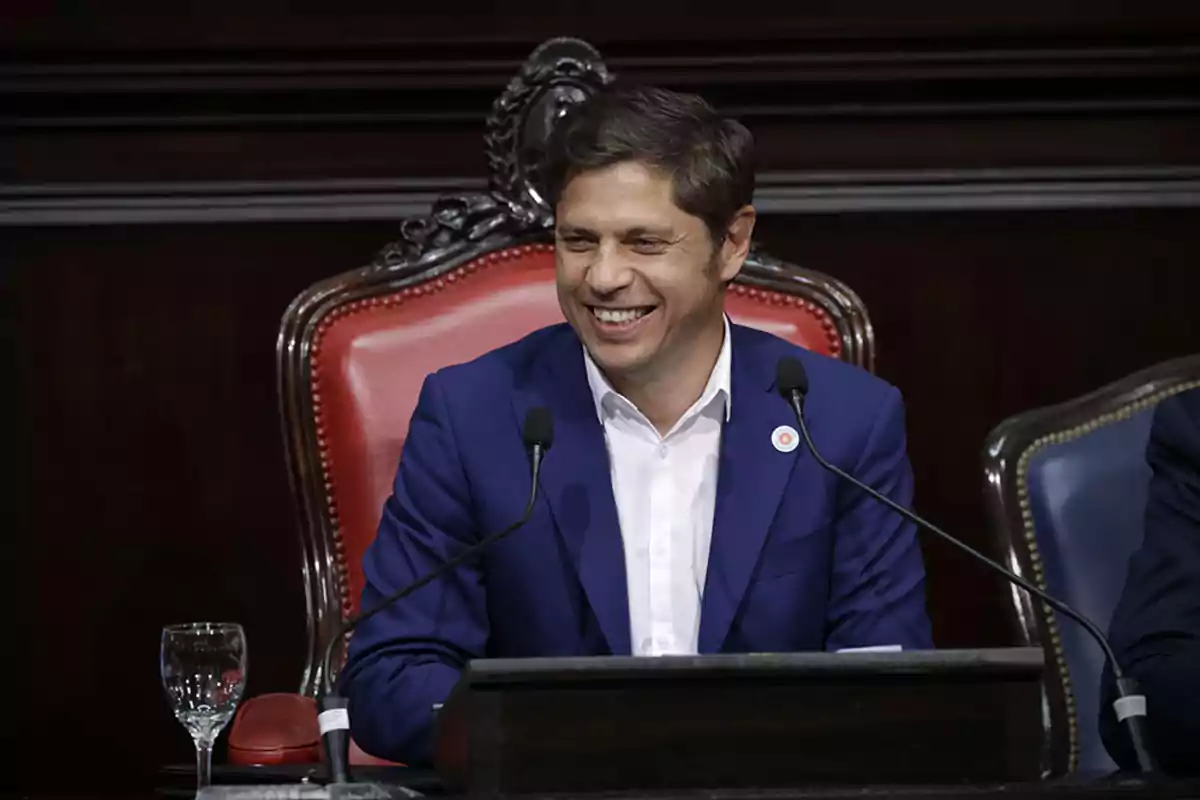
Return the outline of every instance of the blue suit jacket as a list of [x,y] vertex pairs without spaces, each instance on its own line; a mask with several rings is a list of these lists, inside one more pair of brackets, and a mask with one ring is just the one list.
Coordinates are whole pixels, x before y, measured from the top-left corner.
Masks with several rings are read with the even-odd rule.
[[[1200,775],[1200,388],[1163,400],[1156,410],[1146,455],[1152,474],[1144,520],[1143,543],[1130,559],[1126,583],[1110,624],[1109,636],[1115,653],[1128,675],[1137,678],[1147,699],[1147,719],[1152,748],[1166,772]],[[1113,759],[1124,768],[1136,769],[1136,758],[1124,727],[1117,723],[1111,704],[1116,692],[1110,669],[1105,669],[1100,726],[1102,737]]]
[[[377,537],[364,558],[364,609],[485,537],[520,518],[529,497],[529,463],[520,434],[528,409],[546,405],[554,416],[555,440],[544,461],[536,507],[529,523],[474,561],[361,624],[353,637],[343,678],[355,741],[369,753],[408,763],[424,763],[431,757],[432,705],[444,701],[467,661],[474,658],[627,654],[631,652],[624,556],[604,436],[587,380],[581,343],[566,324],[543,329],[467,364],[446,368],[425,379]],[[932,646],[924,595],[924,570],[914,528],[897,515],[825,472],[803,448],[781,453],[772,446],[772,430],[796,421],[774,386],[775,363],[785,354],[802,359],[811,380],[805,415],[822,455],[901,503],[910,504],[913,482],[906,453],[903,407],[899,391],[861,369],[799,349],[777,337],[740,326],[732,326],[732,415],[723,430],[709,568],[702,602],[698,649],[702,652],[787,652],[893,644],[915,649]]]

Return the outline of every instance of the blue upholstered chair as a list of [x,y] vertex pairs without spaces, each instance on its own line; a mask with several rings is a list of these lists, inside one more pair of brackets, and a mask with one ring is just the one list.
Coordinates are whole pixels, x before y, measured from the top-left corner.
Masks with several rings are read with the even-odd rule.
[[[1106,630],[1124,585],[1128,559],[1142,541],[1142,522],[1151,472],[1144,458],[1155,407],[1166,397],[1200,385],[1200,355],[1165,362],[1066,403],[1019,414],[998,425],[988,439],[984,454],[985,495],[990,532],[998,541],[1010,568],[1073,606]],[[1019,642],[1046,649],[1046,766],[1049,775],[1116,770],[1101,741],[1098,724],[1100,683],[1104,662],[1102,651],[1079,626],[1014,588],[1012,597]]]

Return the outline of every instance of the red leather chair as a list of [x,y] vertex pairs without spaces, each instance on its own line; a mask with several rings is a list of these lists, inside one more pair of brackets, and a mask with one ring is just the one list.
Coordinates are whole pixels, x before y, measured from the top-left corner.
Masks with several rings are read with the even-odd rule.
[[[489,192],[441,198],[428,216],[404,221],[399,240],[385,248],[371,265],[321,282],[300,295],[285,313],[278,341],[279,392],[286,454],[302,535],[309,632],[307,660],[297,694],[260,695],[243,703],[229,732],[229,760],[240,765],[319,761],[321,756],[314,697],[322,680],[321,653],[341,620],[355,612],[363,584],[361,557],[374,536],[423,379],[441,366],[468,360],[546,325],[562,321],[555,291],[551,212],[539,191],[537,165],[547,133],[563,107],[581,100],[611,79],[595,50],[579,40],[557,39],[540,46],[492,108],[485,140],[491,180]],[[732,288],[727,307],[733,321],[773,332],[811,349],[873,370],[873,335],[865,307],[850,289],[828,276],[781,262],[755,251]],[[354,747],[351,763],[381,763]]]

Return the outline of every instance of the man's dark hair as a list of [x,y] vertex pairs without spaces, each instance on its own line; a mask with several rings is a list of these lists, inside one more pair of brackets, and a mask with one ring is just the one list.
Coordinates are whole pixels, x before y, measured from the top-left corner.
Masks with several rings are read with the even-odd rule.
[[680,209],[704,221],[715,245],[723,241],[736,211],[752,202],[755,185],[753,137],[741,123],[721,117],[702,97],[651,87],[609,87],[569,110],[554,128],[549,141],[544,174],[548,202],[555,207],[567,183],[581,173],[627,161],[638,161],[669,176],[673,180],[674,200]]

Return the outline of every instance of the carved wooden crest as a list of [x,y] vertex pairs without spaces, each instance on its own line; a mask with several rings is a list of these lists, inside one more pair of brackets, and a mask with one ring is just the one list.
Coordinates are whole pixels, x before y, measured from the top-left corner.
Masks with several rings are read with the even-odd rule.
[[489,174],[489,190],[484,192],[444,196],[435,202],[431,215],[404,220],[399,239],[385,246],[372,264],[377,269],[428,264],[446,260],[463,251],[479,247],[492,238],[517,239],[551,228],[554,212],[546,200],[541,171],[549,138],[555,124],[570,107],[585,100],[613,80],[596,49],[580,39],[556,38],[539,45],[494,103],[486,121],[485,153]]

